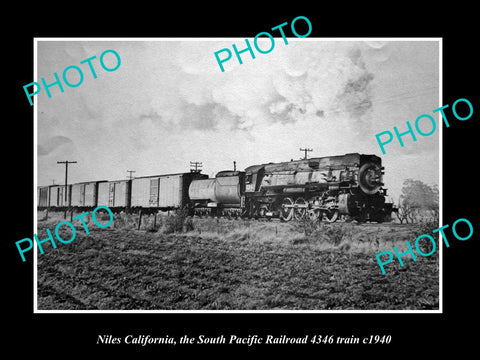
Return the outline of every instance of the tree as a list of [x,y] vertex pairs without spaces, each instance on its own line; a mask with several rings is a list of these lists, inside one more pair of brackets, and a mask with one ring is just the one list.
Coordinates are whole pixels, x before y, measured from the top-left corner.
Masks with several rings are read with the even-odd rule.
[[411,223],[426,219],[438,222],[439,214],[439,192],[437,184],[430,186],[419,180],[410,179],[406,179],[403,184],[402,193],[399,198],[397,217],[401,222]]
[[401,223],[405,222],[406,223],[412,222],[412,214],[414,209],[411,206],[407,201],[400,196],[399,201],[398,210],[396,213],[396,215],[400,222]]

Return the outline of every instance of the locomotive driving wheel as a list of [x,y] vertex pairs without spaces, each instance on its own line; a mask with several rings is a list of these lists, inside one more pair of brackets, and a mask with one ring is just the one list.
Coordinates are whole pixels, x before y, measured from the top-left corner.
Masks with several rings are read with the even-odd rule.
[[299,198],[297,198],[295,202],[294,215],[295,219],[300,221],[301,220],[306,216],[307,208],[306,209],[307,203],[302,197]]
[[307,211],[307,216],[309,220],[314,221],[315,221],[320,217],[321,211],[317,209],[311,209]]
[[329,210],[324,212],[324,216],[327,221],[328,222],[332,223],[336,221],[337,220],[339,215],[338,210]]
[[266,204],[262,204],[264,205],[259,206],[258,211],[258,217],[263,218],[267,215],[266,214],[269,210],[269,206]]
[[294,205],[293,201],[291,198],[287,197],[283,200],[281,207],[280,217],[282,220],[287,222],[291,220],[293,216],[294,208],[293,210]]

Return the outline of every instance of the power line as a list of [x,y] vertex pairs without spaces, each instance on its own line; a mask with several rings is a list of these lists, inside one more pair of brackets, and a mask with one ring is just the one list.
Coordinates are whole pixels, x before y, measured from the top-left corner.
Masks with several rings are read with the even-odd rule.
[[307,157],[307,152],[309,152],[313,151],[313,149],[305,148],[304,149],[300,148],[300,151],[303,151],[305,154],[304,158],[306,161]]
[[137,171],[127,170],[128,174],[129,172],[129,178],[128,176],[129,180],[133,179],[132,173],[134,173]]
[[190,171],[193,172],[201,172],[202,164],[202,162],[198,162],[196,161],[194,162],[190,161],[190,167],[191,167]]
[[65,160],[67,161],[57,161],[57,164],[65,164],[65,205],[64,203],[65,207],[64,218],[66,218],[66,211],[68,200],[67,196],[68,178],[68,164],[78,163],[75,161],[71,161]]

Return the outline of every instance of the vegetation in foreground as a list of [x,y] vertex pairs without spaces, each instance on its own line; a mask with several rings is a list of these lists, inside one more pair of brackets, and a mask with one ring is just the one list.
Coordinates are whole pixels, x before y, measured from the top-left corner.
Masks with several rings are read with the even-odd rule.
[[[260,310],[283,309],[288,310],[373,309],[377,310],[438,309],[439,284],[438,253],[414,262],[410,260],[402,269],[397,262],[390,264],[386,275],[382,275],[374,255],[382,250],[391,250],[393,246],[405,247],[405,241],[415,239],[415,234],[426,229],[410,225],[337,223],[333,224],[289,223],[218,219],[191,219],[184,216],[144,216],[139,230],[136,216],[118,214],[112,226],[106,229],[90,228],[90,236],[78,229],[76,238],[71,244],[59,244],[57,249],[48,248],[43,255],[38,254],[38,308],[42,310],[58,309],[141,310]],[[37,234],[41,237],[47,227],[51,229],[63,218],[50,214],[48,219],[39,222]],[[62,237],[70,238],[67,229]]]

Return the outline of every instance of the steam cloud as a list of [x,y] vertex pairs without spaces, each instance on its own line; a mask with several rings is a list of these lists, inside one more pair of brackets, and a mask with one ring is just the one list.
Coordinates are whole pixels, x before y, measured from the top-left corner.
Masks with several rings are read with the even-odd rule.
[[347,80],[342,92],[338,94],[337,98],[342,107],[354,118],[361,118],[372,106],[370,82],[374,79],[374,75],[366,70],[365,64],[362,55],[361,51],[358,47],[349,52],[349,57],[354,67],[354,72],[352,77]]

